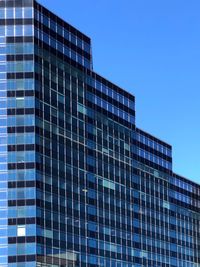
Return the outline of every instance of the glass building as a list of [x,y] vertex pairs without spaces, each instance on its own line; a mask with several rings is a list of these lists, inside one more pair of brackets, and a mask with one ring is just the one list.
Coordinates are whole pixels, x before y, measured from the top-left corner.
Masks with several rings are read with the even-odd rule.
[[86,267],[138,267],[142,266],[163,267],[200,267],[200,185],[173,173],[172,166],[172,146],[137,128],[135,124],[135,99],[133,95],[95,73],[92,66],[91,39],[33,0],[0,0],[0,266],[19,267],[51,266]]

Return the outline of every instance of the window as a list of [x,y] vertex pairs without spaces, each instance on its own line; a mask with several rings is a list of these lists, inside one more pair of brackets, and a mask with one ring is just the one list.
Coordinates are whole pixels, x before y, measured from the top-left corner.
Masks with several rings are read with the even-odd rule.
[[26,227],[23,225],[22,227],[21,225],[17,227],[17,236],[20,237],[27,235],[26,234]]

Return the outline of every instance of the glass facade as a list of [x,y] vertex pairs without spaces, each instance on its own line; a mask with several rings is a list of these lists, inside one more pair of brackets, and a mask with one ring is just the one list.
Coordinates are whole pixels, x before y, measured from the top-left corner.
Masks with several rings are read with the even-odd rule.
[[199,206],[200,186],[172,172],[172,146],[135,127],[135,100],[134,96],[95,73],[92,66],[91,42],[89,38],[33,0],[0,0],[0,7],[0,224],[0,266],[24,267],[28,266],[113,267],[150,266],[173,267],[200,267],[199,227],[200,223]]

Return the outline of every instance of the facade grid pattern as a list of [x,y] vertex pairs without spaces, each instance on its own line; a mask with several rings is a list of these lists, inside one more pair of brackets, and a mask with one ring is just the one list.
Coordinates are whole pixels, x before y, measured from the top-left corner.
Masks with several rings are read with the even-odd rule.
[[21,267],[69,266],[74,267],[138,267],[142,266],[179,267],[200,267],[200,235],[199,231],[200,221],[200,186],[174,173],[172,167],[172,146],[137,128],[135,124],[135,97],[95,73],[92,67],[91,42],[89,38],[33,0],[0,0],[0,7],[0,266]]

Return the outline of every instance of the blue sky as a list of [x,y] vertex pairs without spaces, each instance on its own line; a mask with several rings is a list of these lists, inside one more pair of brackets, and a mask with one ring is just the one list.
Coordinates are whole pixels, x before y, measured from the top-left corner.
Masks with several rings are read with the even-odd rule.
[[166,141],[173,146],[173,168],[175,172],[200,183],[200,62],[200,0],[194,0],[122,0],[104,0],[98,1],[92,0],[60,1],[40,0],[41,3],[92,38],[92,45],[94,65],[94,70],[135,95],[136,99],[136,118],[137,126]]

